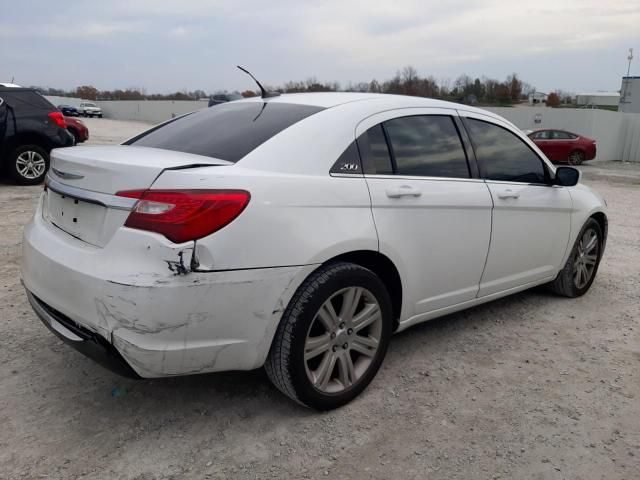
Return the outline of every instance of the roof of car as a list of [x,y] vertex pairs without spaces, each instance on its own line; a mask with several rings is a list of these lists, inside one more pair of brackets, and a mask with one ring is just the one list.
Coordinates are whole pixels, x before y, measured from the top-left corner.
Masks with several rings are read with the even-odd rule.
[[371,102],[382,101],[394,103],[394,107],[401,108],[411,107],[434,108],[444,108],[462,110],[478,113],[492,117],[501,118],[497,115],[489,111],[470,106],[446,101],[423,97],[389,94],[369,93],[347,92],[315,92],[311,93],[301,93],[283,94],[279,96],[264,99],[260,97],[253,97],[237,101],[258,101],[301,104],[329,108],[354,102]]
[[535,129],[532,129],[527,132],[529,132],[528,134],[534,133],[542,131],[559,131],[569,133],[573,133],[573,132],[560,128],[539,128]]

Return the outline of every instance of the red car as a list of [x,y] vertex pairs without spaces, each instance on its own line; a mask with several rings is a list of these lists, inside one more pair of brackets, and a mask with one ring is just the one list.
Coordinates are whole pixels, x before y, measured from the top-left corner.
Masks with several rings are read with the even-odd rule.
[[89,139],[89,133],[88,129],[84,123],[80,120],[75,118],[65,116],[64,119],[66,126],[67,130],[74,136],[76,144],[81,143]]
[[563,130],[545,129],[539,129],[526,133],[529,137],[543,152],[553,162],[567,163],[571,165],[579,165],[583,162],[595,158],[596,154],[596,141],[592,139]]

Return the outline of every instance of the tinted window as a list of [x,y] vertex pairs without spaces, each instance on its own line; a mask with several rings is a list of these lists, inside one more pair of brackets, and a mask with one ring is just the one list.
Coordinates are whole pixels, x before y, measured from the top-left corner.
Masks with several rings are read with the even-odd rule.
[[357,141],[360,152],[365,173],[370,174],[393,174],[393,169],[391,159],[386,140],[381,124],[377,124],[359,137]]
[[473,119],[466,119],[477,157],[486,179],[533,183],[546,183],[545,169],[542,160],[519,138],[508,130],[493,124]]
[[392,150],[396,165],[396,174],[405,175],[470,178],[466,156],[458,133],[452,118],[448,116],[410,116],[398,118],[385,122],[384,125]]
[[1,94],[2,97],[8,105],[19,111],[32,110],[41,110],[54,111],[55,107],[50,102],[37,92],[31,91],[26,91],[6,91]]
[[553,139],[558,139],[565,140],[570,139],[572,138],[570,134],[566,132],[560,131],[553,131],[552,138]]
[[545,140],[550,138],[550,132],[548,131],[541,131],[534,134],[534,138],[538,140]]
[[232,102],[218,105],[214,108],[201,110],[146,132],[128,142],[129,145],[153,147],[207,156],[235,162],[278,133],[295,123],[323,109],[324,108],[314,106],[280,103],[246,102]]
[[362,172],[360,158],[356,143],[354,140],[341,155],[335,163],[329,173],[352,174],[362,175]]

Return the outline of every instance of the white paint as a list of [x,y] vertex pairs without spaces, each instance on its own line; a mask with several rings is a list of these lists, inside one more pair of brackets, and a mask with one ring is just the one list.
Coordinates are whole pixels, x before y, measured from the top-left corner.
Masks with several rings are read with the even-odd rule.
[[[174,189],[232,188],[249,190],[252,199],[242,214],[225,228],[200,240],[177,245],[158,234],[123,227],[126,215],[114,216],[104,228],[111,233],[92,242],[83,241],[83,231],[69,235],[52,223],[46,211],[45,192],[32,222],[25,228],[22,274],[26,288],[47,304],[112,342],[140,375],[150,377],[212,371],[256,368],[263,364],[284,309],[297,288],[317,266],[341,254],[363,250],[378,251],[392,260],[399,271],[404,291],[400,328],[473,304],[512,293],[552,278],[560,270],[581,226],[592,212],[605,211],[603,200],[584,186],[560,187],[508,184],[520,192],[520,198],[502,202],[498,197],[503,182],[422,177],[358,176],[329,176],[330,167],[359,132],[386,119],[415,114],[442,114],[480,117],[508,129],[541,153],[518,129],[496,115],[475,108],[419,98],[362,94],[307,94],[269,100],[333,106],[293,125],[261,145],[237,163],[176,170],[166,168],[192,164],[195,156],[162,150],[127,147],[78,148],[58,150],[53,157],[52,168],[82,175],[81,179],[58,177],[57,181],[95,195],[111,195],[119,189],[139,188]],[[406,187],[421,192],[419,197],[390,197],[387,191]],[[191,269],[194,252],[207,272]],[[186,274],[176,275],[175,263],[182,262]],[[543,159],[552,174],[555,168]]]

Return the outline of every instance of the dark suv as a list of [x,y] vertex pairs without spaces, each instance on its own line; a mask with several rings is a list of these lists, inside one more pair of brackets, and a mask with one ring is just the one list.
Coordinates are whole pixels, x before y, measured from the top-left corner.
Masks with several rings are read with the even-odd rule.
[[208,104],[209,107],[232,101],[239,100],[243,98],[240,94],[232,93],[231,94],[225,93],[217,94],[210,97]]
[[27,88],[8,87],[0,84],[0,163],[17,183],[28,185],[38,184],[42,181],[49,167],[49,153],[54,148],[72,146],[74,142],[73,137],[66,129],[64,117],[53,105],[35,90]]

